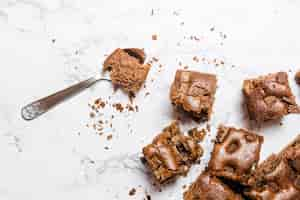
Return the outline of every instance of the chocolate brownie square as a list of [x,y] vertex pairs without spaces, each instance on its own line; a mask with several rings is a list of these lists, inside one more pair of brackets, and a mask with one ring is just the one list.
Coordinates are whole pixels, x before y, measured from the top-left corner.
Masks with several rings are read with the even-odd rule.
[[259,165],[257,169],[254,171],[252,176],[249,180],[249,183],[252,187],[244,193],[249,197],[254,200],[266,199],[267,200],[300,200],[300,134],[293,142],[280,153],[271,155],[269,158]]
[[238,129],[231,127],[219,126],[217,136],[211,156],[208,167],[212,174],[229,180],[238,182],[246,185],[252,169],[256,166],[259,160],[261,146],[263,142],[263,137],[244,129]]
[[254,120],[260,123],[268,120],[279,119],[286,115],[290,113],[298,113],[299,111],[298,107],[295,101],[295,98],[293,94],[289,85],[287,73],[283,72],[277,72],[279,73],[270,74],[265,76],[261,76],[255,79],[245,80],[243,84],[243,91],[245,98],[246,105],[248,110],[249,116],[251,120]]
[[169,182],[173,180],[180,175],[186,175],[190,168],[192,164],[196,162],[202,154],[204,152],[200,146],[192,137],[183,135],[180,130],[179,126],[177,122],[173,122],[170,126],[166,127],[159,135],[155,137],[152,143],[143,148],[143,152],[146,163],[150,169],[154,176],[157,182],[161,184]]
[[238,194],[233,191],[226,185],[220,180],[214,176],[211,175],[207,172],[203,172],[197,179],[189,188],[184,194],[184,200],[242,200],[243,198]]
[[197,72],[195,71],[177,70],[174,81],[171,87],[170,94],[170,98],[172,103],[175,107],[183,110],[189,113],[194,117],[199,120],[204,121],[209,119],[211,115],[214,101],[214,97],[216,90],[217,79],[215,75]]
[[130,48],[122,49],[118,48],[110,55],[108,57],[105,61],[103,67],[103,71],[110,71],[110,76],[113,84],[117,86],[121,86],[125,91],[132,95],[139,90],[146,79],[151,66],[147,64],[144,64],[146,56],[142,49],[134,48]]

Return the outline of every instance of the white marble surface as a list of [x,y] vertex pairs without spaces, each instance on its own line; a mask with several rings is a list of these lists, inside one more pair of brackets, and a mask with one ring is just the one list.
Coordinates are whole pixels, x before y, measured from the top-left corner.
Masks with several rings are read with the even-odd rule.
[[[0,130],[0,200],[75,199],[95,200],[100,199],[143,199],[148,191],[154,200],[167,199],[173,200],[182,199],[182,185],[191,183],[205,166],[211,149],[210,141],[215,134],[215,129],[219,122],[246,128],[244,113],[241,108],[241,85],[244,78],[280,70],[289,71],[291,85],[299,103],[300,93],[293,80],[294,73],[300,66],[300,29],[297,22],[300,17],[300,2],[295,0],[280,1],[268,0],[237,1],[232,0],[222,1],[176,0],[162,1],[130,0],[0,0]],[[203,144],[205,152],[201,165],[194,166],[188,176],[165,188],[160,192],[151,185],[145,170],[138,159],[142,147],[151,141],[154,136],[172,120],[172,110],[168,97],[168,90],[176,69],[180,68],[179,61],[195,70],[216,73],[219,79],[213,118],[210,123],[212,127],[211,136],[206,138]],[[140,92],[134,102],[139,105],[139,112],[117,114],[113,122],[113,128],[105,128],[105,135],[99,136],[91,129],[85,126],[90,123],[88,103],[100,97],[106,99],[112,95],[112,102],[128,102],[126,96],[120,92],[113,93],[111,86],[106,83],[99,83],[33,122],[24,122],[20,116],[20,108],[27,103],[85,78],[98,72],[106,54],[118,47],[136,47],[145,48],[149,58],[156,56],[160,61],[153,65],[146,84],[147,88]],[[284,146],[300,131],[300,116],[290,115],[282,120],[283,125],[270,124],[257,130],[266,137],[262,152],[262,158]],[[114,109],[106,107],[103,119],[109,119]],[[222,60],[226,64],[216,67],[211,61],[215,59]],[[128,197],[128,192],[133,187],[138,189],[136,195]],[[193,56],[204,57],[206,61],[194,62]],[[158,41],[150,40],[153,33],[158,35]],[[106,137],[110,132],[114,138],[107,142]],[[196,36],[200,41],[190,40],[190,36]],[[159,63],[163,65],[162,71],[158,68]],[[149,96],[145,97],[145,92],[150,92]],[[187,123],[184,129],[191,124]]]

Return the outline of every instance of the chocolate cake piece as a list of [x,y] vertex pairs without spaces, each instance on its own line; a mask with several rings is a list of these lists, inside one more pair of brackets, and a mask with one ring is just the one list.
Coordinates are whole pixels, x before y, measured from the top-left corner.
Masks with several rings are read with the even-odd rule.
[[247,185],[248,178],[251,174],[251,170],[256,166],[259,160],[260,154],[261,146],[263,142],[263,137],[244,129],[238,129],[231,127],[219,126],[217,136],[214,147],[208,167],[209,171],[215,176],[238,182],[241,184]]
[[261,164],[258,167],[253,173],[252,177],[249,180],[250,189],[249,189],[244,193],[253,200],[300,200],[300,134],[293,142],[280,153],[271,155],[270,157]]
[[144,64],[146,56],[142,49],[134,48],[130,48],[122,49],[118,48],[110,55],[108,57],[105,61],[103,67],[103,71],[110,71],[110,76],[113,84],[121,87],[127,92],[132,95],[136,93],[142,86],[147,77],[149,71],[151,66],[147,64]]
[[233,191],[219,179],[212,175],[207,172],[203,172],[197,179],[189,188],[184,194],[184,200],[242,200],[243,198],[238,194]]
[[265,76],[261,76],[255,79],[245,80],[243,84],[243,91],[245,98],[246,105],[248,110],[249,116],[251,120],[254,120],[259,123],[269,120],[279,119],[286,115],[290,113],[299,113],[298,105],[296,103],[294,95],[292,93],[288,80],[288,76],[286,72],[277,72],[279,73],[270,74]]
[[199,144],[192,137],[183,135],[180,130],[177,122],[173,122],[170,126],[166,127],[159,135],[155,137],[152,143],[143,148],[143,152],[146,163],[150,169],[155,178],[158,183],[163,184],[175,180],[176,177],[182,175],[186,175],[190,168],[192,164],[199,160],[200,156],[202,155],[203,151]]
[[174,81],[171,87],[170,94],[170,98],[172,103],[175,107],[185,111],[191,114],[195,118],[199,120],[204,121],[209,120],[211,115],[213,106],[216,89],[217,80],[215,75],[197,72],[195,71],[177,70]]

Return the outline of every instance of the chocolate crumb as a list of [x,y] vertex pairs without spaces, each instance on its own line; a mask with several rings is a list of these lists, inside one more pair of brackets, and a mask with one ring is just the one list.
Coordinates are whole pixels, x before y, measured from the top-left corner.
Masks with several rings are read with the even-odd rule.
[[152,40],[157,40],[157,35],[155,34],[153,35],[152,36]]
[[95,117],[95,113],[91,112],[90,113],[90,118],[94,118]]
[[199,62],[199,58],[196,56],[194,56],[193,59],[193,61],[198,62]]
[[154,62],[158,62],[160,60],[158,58],[154,57],[152,57],[152,59]]
[[111,135],[113,134],[109,134],[107,137],[107,140],[111,140],[113,136]]
[[134,107],[132,105],[128,104],[127,103],[126,108],[128,111],[134,111]]
[[209,133],[211,131],[211,127],[210,124],[208,124],[207,123],[206,128]]
[[95,108],[104,108],[106,104],[105,103],[105,102],[101,100],[101,98],[97,99],[94,101],[94,103]]
[[117,103],[113,104],[113,106],[117,111],[122,112],[123,112],[124,108],[121,103]]
[[136,190],[137,189],[133,188],[129,191],[129,196],[132,196],[136,194]]
[[151,14],[149,15],[153,16],[154,14],[154,9],[151,9]]

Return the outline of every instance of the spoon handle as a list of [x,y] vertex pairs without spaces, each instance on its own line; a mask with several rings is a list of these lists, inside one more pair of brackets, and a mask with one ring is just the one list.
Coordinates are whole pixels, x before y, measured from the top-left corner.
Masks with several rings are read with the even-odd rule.
[[67,88],[48,96],[40,99],[31,103],[27,105],[21,109],[21,115],[24,120],[32,120],[38,117],[52,108],[58,104],[80,92],[94,84],[99,81],[106,80],[106,81],[110,81],[109,79],[101,78],[99,78],[96,76],[83,81],[73,85]]

